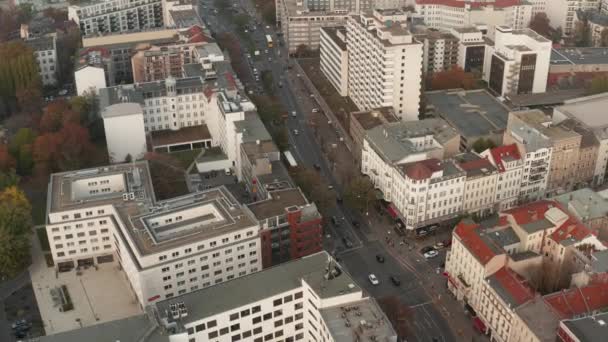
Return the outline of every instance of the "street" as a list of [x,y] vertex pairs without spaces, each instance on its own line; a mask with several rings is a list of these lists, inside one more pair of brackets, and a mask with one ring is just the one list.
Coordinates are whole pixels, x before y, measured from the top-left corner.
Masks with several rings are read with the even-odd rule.
[[[366,216],[356,213],[339,204],[324,213],[326,217],[324,247],[338,258],[355,280],[372,296],[378,299],[394,295],[410,308],[411,320],[408,325],[408,341],[445,341],[472,340],[474,336],[470,320],[464,314],[464,309],[447,292],[445,279],[441,267],[445,259],[445,250],[436,257],[427,261],[420,252],[420,248],[451,237],[451,231],[445,231],[423,241],[409,241],[396,237],[393,228],[394,222],[370,208]],[[313,113],[312,108],[319,108],[319,94],[311,95],[315,91],[307,88],[302,75],[288,65],[295,62],[288,60],[288,54],[284,44],[277,44],[282,37],[276,36],[275,28],[264,25],[257,13],[255,30],[248,32],[261,56],[249,64],[251,75],[254,68],[261,72],[268,69],[272,72],[275,94],[281,101],[288,113],[296,112],[296,116],[289,115],[286,123],[291,151],[299,164],[312,168],[316,163],[320,168],[320,176],[324,177],[341,197],[343,185],[348,181],[341,170],[348,169],[358,173],[356,164],[346,145],[339,138],[345,134],[326,114]],[[213,12],[214,1],[206,0],[200,13],[212,32],[235,32],[236,26],[229,20],[225,20]],[[240,0],[241,12],[249,15],[256,13],[254,4],[246,0]],[[265,34],[271,35],[275,43],[273,48],[266,47]],[[375,286],[367,279],[371,272],[378,277],[380,284]],[[401,281],[400,286],[392,285],[389,276],[395,276]],[[341,220],[338,228],[327,219],[332,216]],[[261,88],[261,81],[256,85],[244,82],[247,89]],[[243,48],[247,43],[240,34],[236,34]],[[385,256],[384,264],[376,261],[376,255]],[[343,242],[345,238],[353,244],[349,249]],[[358,227],[353,227],[352,221],[360,222]]]

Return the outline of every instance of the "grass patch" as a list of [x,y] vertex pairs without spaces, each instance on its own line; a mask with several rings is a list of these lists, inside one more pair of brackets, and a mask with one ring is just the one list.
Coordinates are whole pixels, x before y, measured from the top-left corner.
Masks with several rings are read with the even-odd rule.
[[36,233],[43,251],[50,251],[50,246],[49,244],[47,232],[45,227],[41,228],[36,228]]
[[202,150],[203,149],[194,149],[196,150],[191,150],[175,152],[169,153],[169,155],[179,160],[181,166],[185,169],[187,169],[192,163],[198,155]]

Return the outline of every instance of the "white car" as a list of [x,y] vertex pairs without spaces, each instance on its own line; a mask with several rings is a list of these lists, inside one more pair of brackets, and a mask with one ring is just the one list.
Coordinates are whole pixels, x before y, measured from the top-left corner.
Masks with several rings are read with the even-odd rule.
[[291,113],[292,117],[296,117],[297,115],[296,111],[292,111]]
[[319,112],[319,108],[313,108],[312,111],[312,113],[318,113]]
[[375,275],[373,274],[369,274],[368,278],[371,283],[371,284],[375,285],[379,285],[380,282],[379,281]]
[[296,129],[293,130],[294,135],[299,135],[299,131]]
[[424,256],[426,259],[430,259],[436,257],[438,254],[439,253],[435,250],[431,250],[429,251],[425,253],[424,252]]

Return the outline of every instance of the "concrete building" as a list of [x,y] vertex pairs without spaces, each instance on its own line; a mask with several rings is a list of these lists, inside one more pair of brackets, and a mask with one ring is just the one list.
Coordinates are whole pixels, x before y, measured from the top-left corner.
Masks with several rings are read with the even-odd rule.
[[502,1],[498,0],[486,1],[438,0],[416,0],[416,15],[423,19],[426,25],[430,27],[447,30],[451,28],[456,28],[480,25],[486,27],[490,36],[493,36],[494,28],[500,26],[507,26],[516,29],[522,29],[527,28],[532,16],[532,5],[530,2],[517,0],[511,1]]
[[550,87],[555,86],[564,88],[579,87],[584,87],[590,83],[594,77],[602,75],[608,75],[608,48],[574,48],[561,48],[552,50],[547,85]]
[[74,74],[74,78],[77,94],[81,96],[87,93],[98,95],[100,89],[113,85],[114,79],[112,76],[114,73],[114,66],[109,50],[102,48],[84,48],[79,51],[79,57],[76,63]]
[[397,122],[398,120],[394,113],[393,107],[384,107],[375,109],[367,111],[351,112],[349,121],[349,134],[353,141],[356,151],[352,151],[355,158],[360,162],[362,155],[362,149],[367,132],[369,130],[387,123]]
[[139,44],[149,44],[153,45],[179,42],[179,31],[175,29],[161,29],[148,31],[114,34],[98,36],[83,37],[82,42],[83,48],[104,48],[108,50],[111,56],[113,64],[113,74],[109,76],[110,81],[109,85],[126,84],[133,84],[131,56],[135,53],[135,47]]
[[260,223],[261,233],[262,265],[266,268],[321,251],[323,234],[321,222],[322,218],[314,203],[309,203],[299,189],[284,189],[270,192],[268,199],[246,205]]
[[423,45],[415,39],[406,26],[407,15],[403,12],[392,10],[376,10],[371,14],[352,15],[348,20],[347,33],[348,59],[348,91],[350,97],[360,110],[367,110],[380,107],[393,107],[397,116],[405,120],[409,121],[418,119],[423,58]]
[[505,145],[483,151],[480,156],[487,158],[492,165],[498,169],[499,173],[496,190],[496,201],[500,210],[505,210],[516,206],[519,202],[519,198],[522,180],[524,172],[524,161],[516,144]]
[[46,86],[54,86],[57,82],[58,62],[57,57],[56,34],[53,33],[25,40],[25,44],[32,48],[37,64],[42,84]]
[[458,60],[457,64],[466,72],[472,72],[481,75],[483,71],[485,52],[485,46],[486,44],[482,30],[473,27],[450,28],[450,33],[458,39]]
[[202,24],[202,20],[198,14],[199,8],[198,9],[199,4],[198,0],[163,0],[162,4],[164,27],[171,28],[169,27],[188,28],[193,26]]
[[576,12],[580,10],[584,12],[590,10],[596,10],[600,8],[601,0],[550,0],[546,6],[546,13],[550,21],[552,27],[561,28],[564,35],[569,36],[573,34],[575,29]]
[[587,131],[591,132],[597,141],[597,155],[594,165],[593,177],[591,183],[593,185],[604,184],[606,175],[606,169],[608,165],[608,136],[605,129],[608,127],[608,122],[605,118],[604,109],[608,104],[608,96],[605,94],[597,94],[599,95],[584,97],[567,101],[564,105],[554,108],[553,117],[553,123],[558,124],[568,119],[572,119],[577,126]]
[[443,71],[449,70],[458,64],[459,44],[459,40],[453,35],[447,32],[426,30],[426,32],[414,34],[415,39],[423,43],[423,73],[430,77],[433,73]]
[[142,159],[147,150],[146,143],[146,134],[143,119],[143,110],[139,104],[131,103],[119,103],[105,108],[101,115],[103,119],[107,148],[110,163],[118,163],[127,162],[131,160],[137,160]]
[[343,25],[336,27],[322,27],[320,33],[320,68],[323,73],[330,82],[336,89],[341,96],[348,96],[348,52],[346,42],[346,29]]
[[558,333],[558,341],[562,342],[571,341],[580,341],[599,342],[603,340],[608,333],[608,325],[605,324],[608,319],[608,313],[599,313],[599,314],[566,320],[560,322]]
[[494,40],[489,42],[485,49],[483,79],[489,84],[489,88],[501,96],[509,94],[534,93],[541,93],[546,91],[547,80],[552,42],[529,29],[514,30],[504,26],[500,26],[496,28]]
[[567,209],[567,210],[596,234],[601,241],[608,241],[608,199],[602,196],[589,188],[584,188],[566,193],[551,198],[560,203],[562,207]]
[[425,114],[435,117],[439,117],[445,120],[459,132],[461,138],[460,149],[463,151],[470,150],[475,142],[480,139],[490,140],[497,146],[502,144],[502,136],[507,124],[509,108],[485,90],[471,90],[467,91],[460,89],[446,90],[424,92],[427,102]]
[[463,211],[471,214],[475,214],[479,217],[484,217],[495,212],[497,208],[496,201],[496,194],[499,174],[498,170],[488,159],[471,152],[468,152],[454,157],[458,164],[466,173],[463,202]]
[[575,28],[579,21],[586,21],[589,29],[588,34],[589,34],[590,42],[592,47],[605,47],[607,44],[602,42],[602,32],[608,28],[608,13],[603,13],[598,10],[600,9],[593,9],[582,12],[581,10],[577,11],[575,17],[574,26]]
[[225,188],[219,188],[162,201],[156,201],[146,161],[92,169],[53,174],[49,183],[49,201],[47,209],[46,227],[55,266],[59,272],[68,271],[78,266],[84,266],[117,260],[141,306],[146,306],[159,299],[173,297],[260,270],[262,266],[257,222],[248,209],[240,205]]
[[83,36],[89,36],[98,34],[113,33],[118,33],[132,31],[143,31],[155,28],[162,28],[164,23],[163,16],[163,0],[136,0],[132,1],[120,0],[106,0],[99,2],[86,2],[75,5],[68,6],[68,19],[73,21],[79,25]]

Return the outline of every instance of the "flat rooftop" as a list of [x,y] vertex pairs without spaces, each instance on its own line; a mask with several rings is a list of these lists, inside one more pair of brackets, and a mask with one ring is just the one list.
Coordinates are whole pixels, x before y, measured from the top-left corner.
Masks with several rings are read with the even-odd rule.
[[511,94],[507,95],[507,98],[513,107],[526,107],[559,105],[564,104],[565,101],[577,98],[586,95],[586,89],[565,89],[563,90],[558,90],[541,93],[517,94]]
[[566,193],[551,198],[562,204],[564,208],[568,208],[568,210],[573,212],[578,218],[595,219],[608,215],[608,199],[604,198],[598,193],[589,188],[584,188]]
[[347,47],[345,40],[344,40],[339,36],[338,35],[340,32],[345,39],[346,34],[346,30],[345,26],[338,26],[336,27],[321,27],[321,31],[322,29],[328,36],[341,50],[346,51]]
[[577,337],[579,341],[592,342],[600,342],[605,341],[608,334],[608,313],[601,313],[596,315],[563,321],[563,324]]
[[531,300],[515,309],[515,311],[522,320],[537,338],[540,341],[555,341],[556,334],[559,324],[559,318],[555,312],[545,301],[540,298],[536,298]]
[[367,111],[351,112],[351,118],[359,123],[364,130],[368,130],[378,126],[384,122],[381,117],[388,122],[397,122],[398,118],[395,116],[394,111],[392,107],[382,107]]
[[430,91],[425,94],[428,101],[427,109],[435,113],[446,120],[462,134],[466,137],[475,137],[489,135],[496,132],[504,131],[507,125],[509,108],[485,90],[475,90],[469,91],[459,90]]
[[367,298],[350,304],[346,307],[342,306],[336,306],[327,308],[320,310],[323,319],[329,330],[329,332],[335,342],[348,342],[357,341],[364,342],[397,340],[397,335],[387,318],[376,302],[372,298]]
[[605,115],[608,104],[608,93],[603,93],[597,95],[589,96],[567,101],[564,105],[556,108],[556,110],[572,118],[574,118],[590,128],[604,128],[608,127],[608,115]]
[[169,12],[172,19],[174,23],[177,28],[189,28],[196,25],[202,25],[203,23],[201,19],[194,9],[186,9],[182,10],[170,10]]
[[166,42],[171,42],[178,41],[178,29],[160,29],[158,30],[148,30],[140,32],[134,32],[114,34],[110,34],[99,36],[82,37],[83,48],[97,46],[127,45],[132,48],[134,44],[145,42],[155,43]]
[[265,200],[260,201],[249,204],[247,206],[258,220],[262,220],[273,217],[285,214],[285,209],[292,206],[297,206],[299,207],[307,204],[308,202],[299,189],[287,189],[285,190],[274,191],[270,193],[270,198]]
[[150,133],[152,145],[156,147],[159,146],[173,145],[205,140],[211,140],[211,136],[209,131],[207,125],[199,125],[197,126],[183,127],[176,131],[170,130],[165,130],[153,131]]
[[165,317],[171,304],[178,302],[184,302],[189,315],[181,319],[182,324],[188,324],[218,314],[269,298],[301,287],[304,280],[320,298],[324,299],[360,291],[362,290],[342,268],[340,275],[329,280],[325,278],[325,269],[330,256],[324,251],[303,258],[281,264],[270,268],[180,296],[176,298],[161,301],[156,304],[159,314]]
[[608,64],[608,48],[602,47],[595,48],[589,47],[570,47],[568,48],[552,49],[550,57],[550,65],[578,65],[601,64]]

